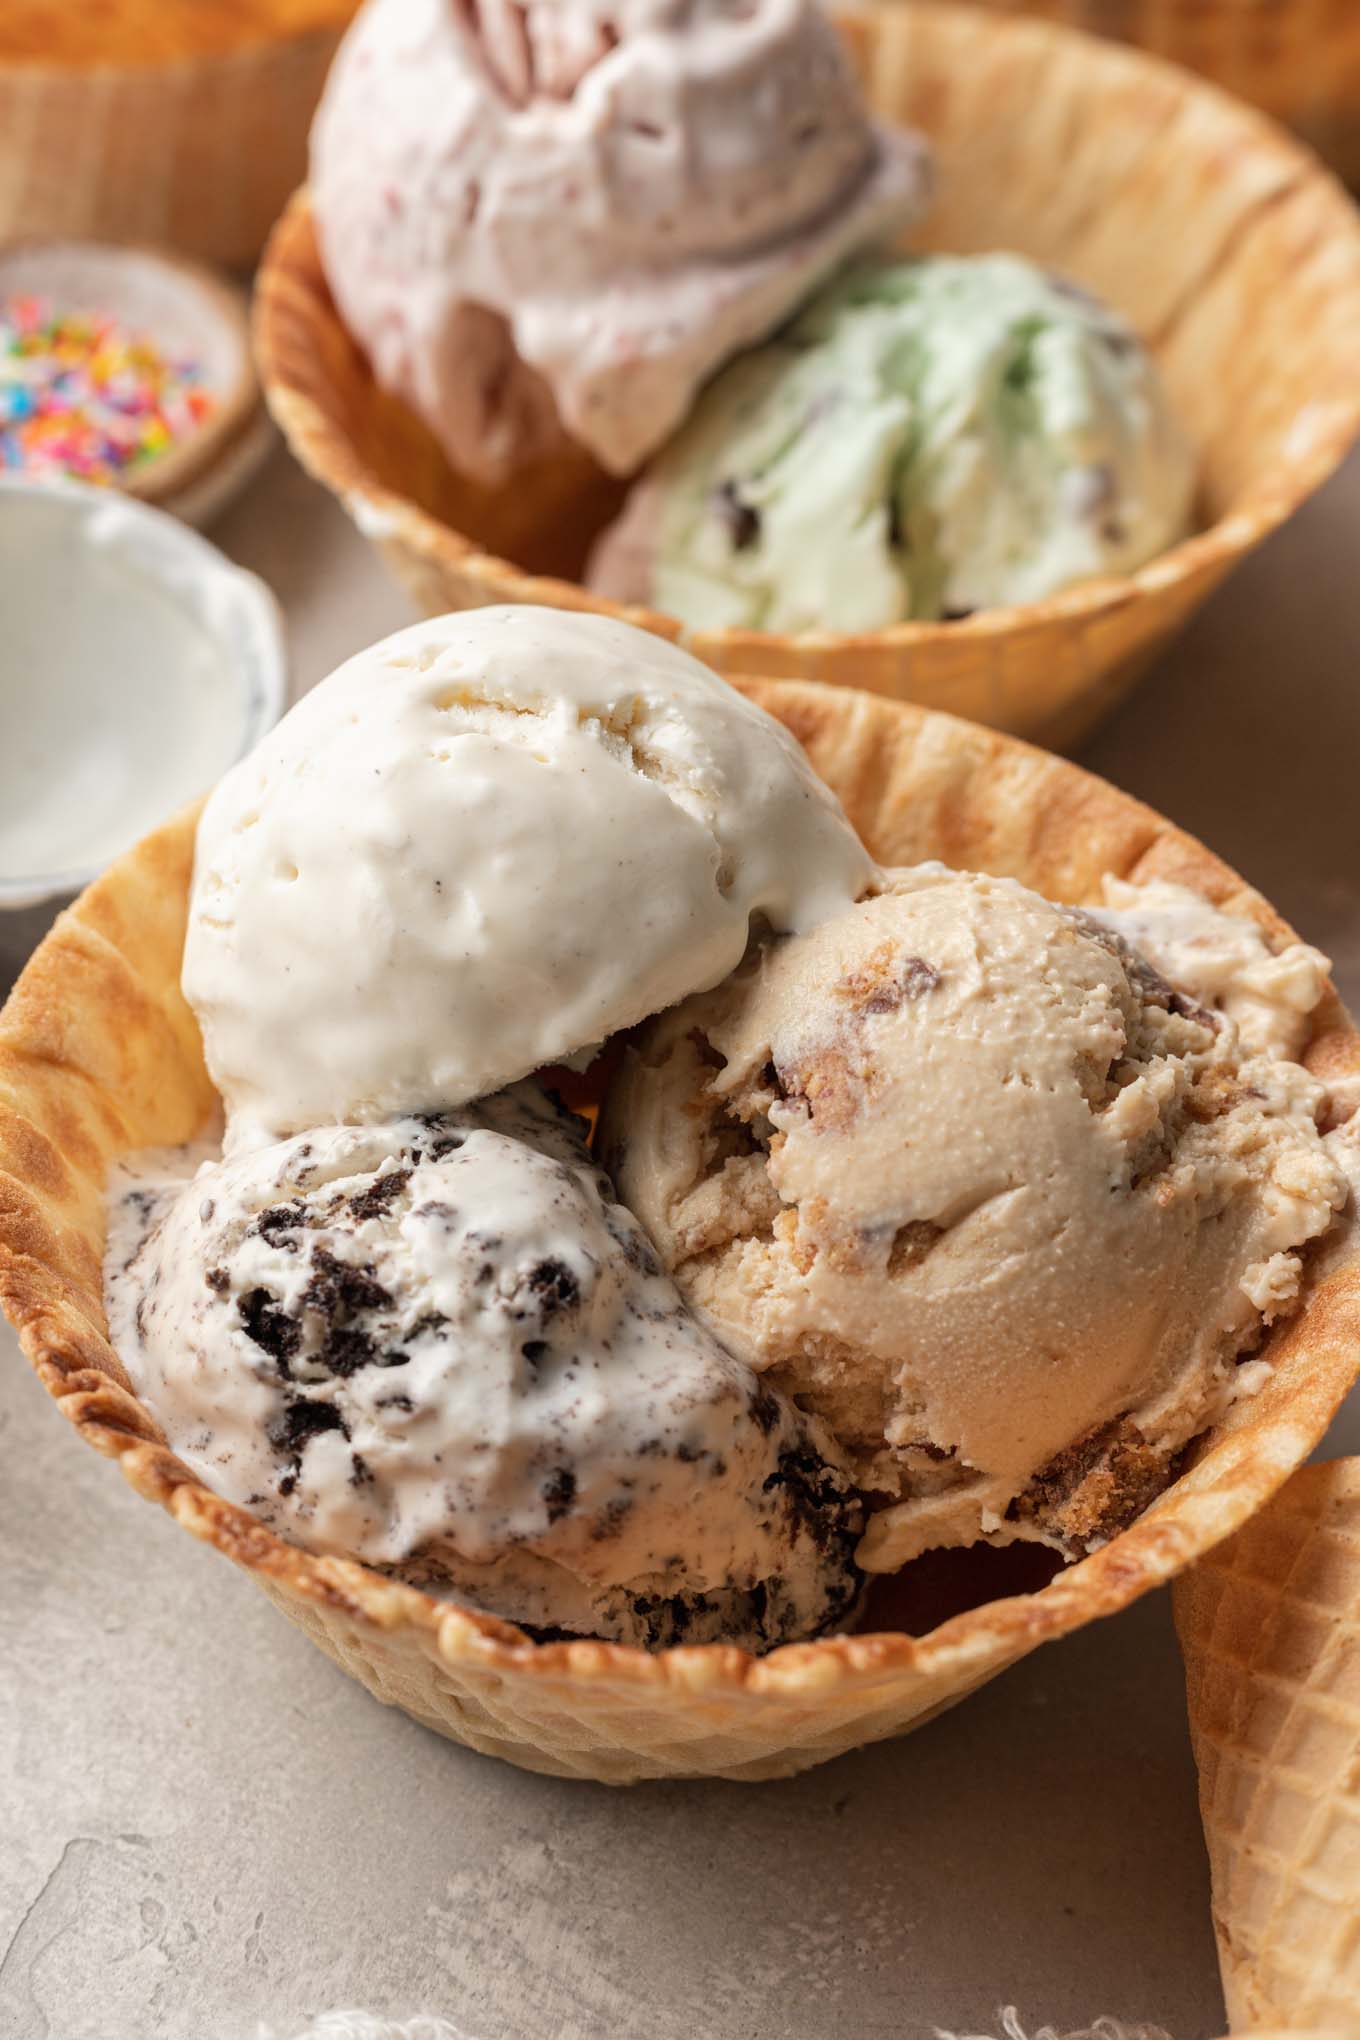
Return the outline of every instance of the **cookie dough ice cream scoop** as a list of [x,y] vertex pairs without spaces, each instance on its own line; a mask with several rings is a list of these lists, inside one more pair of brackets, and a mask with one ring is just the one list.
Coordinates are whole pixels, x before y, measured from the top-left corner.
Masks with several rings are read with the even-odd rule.
[[1015,256],[1000,254],[858,265],[830,284],[778,337],[729,366],[703,394],[689,422],[636,485],[620,518],[598,544],[589,574],[593,587],[617,600],[652,604],[697,628],[872,631],[905,619],[961,618],[975,610],[1032,601],[1097,575],[1129,573],[1188,532],[1195,463],[1150,359],[1125,321],[1070,284]]
[[465,1112],[369,1127],[333,1127],[203,1168],[190,1183],[132,1182],[114,1208],[108,1268],[112,1333],[133,1379],[181,1457],[205,1483],[306,1547],[361,1559],[510,1619],[650,1646],[725,1639],[758,1650],[842,1625],[861,1586],[852,1558],[863,1514],[839,1456],[820,1429],[721,1348],[685,1308],[641,1230],[592,1163],[579,1123],[525,1084]]
[[211,796],[200,824],[183,971],[183,987],[203,1029],[207,1065],[232,1117],[228,1142],[460,1104],[575,1054],[727,974],[743,956],[753,915],[780,929],[807,929],[860,894],[874,869],[843,813],[785,730],[684,652],[628,625],[585,614],[517,607],[467,612],[415,626],[358,655],[306,696]]
[[762,339],[847,255],[901,228],[922,206],[927,178],[924,145],[871,122],[832,26],[813,0],[368,0],[337,58],[313,132],[310,185],[324,267],[343,318],[370,357],[378,380],[421,411],[455,466],[493,482],[555,446],[561,426],[612,472],[629,472],[682,421],[701,382],[735,349]]
[[730,981],[644,1029],[605,1106],[603,1154],[686,1296],[733,1350],[829,1425],[879,1505],[866,1538],[865,1563],[890,1570],[930,1545],[1036,1538],[1074,1557],[1125,1527],[1171,1478],[1175,1455],[1254,1380],[1238,1359],[1297,1296],[1303,1249],[1329,1228],[1348,1191],[1316,1124],[1323,1089],[1298,1063],[1244,1048],[1233,1023],[1174,988],[1106,926],[1006,881],[927,866],[890,875],[885,891],[811,933],[761,948]]

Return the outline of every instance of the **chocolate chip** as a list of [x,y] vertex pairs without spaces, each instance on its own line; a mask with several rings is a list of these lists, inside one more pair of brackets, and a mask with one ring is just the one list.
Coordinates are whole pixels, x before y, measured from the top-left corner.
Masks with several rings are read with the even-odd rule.
[[546,1318],[577,1305],[580,1299],[579,1283],[571,1269],[561,1260],[549,1257],[532,1268],[521,1287],[529,1293],[538,1311]]
[[764,1480],[763,1491],[782,1500],[794,1531],[806,1535],[819,1551],[838,1554],[847,1559],[863,1528],[863,1508],[839,1474],[813,1450],[788,1447],[781,1451],[774,1471]]
[[730,479],[717,486],[712,493],[711,500],[715,513],[723,524],[733,552],[746,551],[757,542],[761,531],[761,519],[758,511],[740,497],[736,483]]
[[214,1294],[225,1295],[230,1289],[230,1275],[226,1267],[220,1265],[208,1271],[205,1276],[206,1285]]
[[577,1486],[575,1473],[566,1468],[556,1468],[544,1482],[541,1491],[546,1506],[549,1524],[554,1524],[569,1511],[575,1499]]
[[600,1513],[592,1526],[593,1534],[598,1541],[608,1541],[619,1535],[634,1506],[632,1496],[617,1496],[612,1499]]
[[288,1363],[299,1349],[302,1334],[300,1324],[281,1307],[276,1296],[265,1287],[257,1287],[241,1297],[238,1303],[240,1321],[248,1337],[275,1361],[284,1375],[288,1375]]
[[634,1226],[625,1224],[616,1227],[611,1223],[610,1229],[628,1264],[640,1273],[651,1276],[659,1275],[663,1272],[661,1262],[650,1242],[642,1232]]
[[306,1399],[300,1399],[291,1403],[268,1426],[269,1441],[278,1451],[287,1453],[298,1459],[312,1438],[333,1430],[338,1430],[347,1438],[349,1434],[341,1412],[332,1404]]
[[408,1341],[421,1337],[437,1337],[447,1335],[449,1330],[450,1322],[445,1314],[433,1310],[423,1314],[409,1329],[404,1336]]
[[1181,1017],[1191,1020],[1215,1033],[1219,1032],[1220,1024],[1218,1016],[1198,1003],[1194,999],[1179,991],[1172,989],[1168,1002],[1169,1010]]
[[521,1355],[529,1365],[536,1368],[551,1350],[548,1342],[540,1340],[530,1340],[521,1345]]
[[1055,293],[1086,307],[1101,310],[1100,302],[1092,293],[1061,272],[1048,270],[1044,273],[1049,286]]
[[751,1392],[749,1409],[752,1421],[762,1434],[769,1435],[779,1426],[782,1415],[778,1401],[768,1389],[757,1386]]
[[346,1325],[329,1329],[317,1357],[318,1364],[335,1378],[349,1378],[364,1367],[382,1363],[383,1355],[376,1341],[360,1326]]
[[248,1229],[249,1234],[261,1236],[271,1245],[294,1248],[297,1242],[287,1237],[307,1225],[308,1215],[300,1199],[268,1207],[256,1216]]
[[364,1191],[357,1193],[348,1200],[349,1211],[354,1220],[360,1223],[386,1215],[409,1182],[412,1174],[411,1167],[399,1168],[379,1177]]
[[391,1308],[394,1302],[392,1295],[376,1278],[371,1271],[340,1260],[323,1247],[318,1245],[312,1256],[312,1275],[304,1292],[303,1300],[306,1306],[328,1316],[371,1309]]

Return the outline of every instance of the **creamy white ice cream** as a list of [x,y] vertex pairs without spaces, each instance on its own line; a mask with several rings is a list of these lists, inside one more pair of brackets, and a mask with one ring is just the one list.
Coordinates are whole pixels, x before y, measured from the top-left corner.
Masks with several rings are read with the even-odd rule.
[[874,868],[842,812],[786,730],[681,650],[611,619],[525,607],[479,610],[413,626],[352,659],[305,698],[214,792],[201,819],[182,980],[237,1142],[343,1121],[455,1106],[571,1056],[727,974],[742,957],[753,915],[780,929],[806,930],[863,892]]
[[321,1130],[180,1176],[141,1172],[115,1195],[107,1272],[112,1335],[133,1380],[178,1454],[206,1483],[304,1546],[368,1561],[517,1621],[648,1645],[725,1639],[759,1649],[834,1627],[852,1611],[860,1580],[851,1562],[863,1514],[827,1436],[729,1356],[686,1310],[637,1223],[618,1203],[584,1147],[582,1125],[525,1084],[460,1114]]
[[685,1294],[733,1351],[827,1422],[879,1503],[862,1554],[871,1567],[891,1570],[930,1545],[1033,1537],[1076,1556],[1140,1514],[1172,1475],[1174,1456],[1253,1381],[1237,1359],[1298,1296],[1302,1249],[1329,1229],[1349,1186],[1317,1127],[1323,1088],[1295,1062],[1244,1046],[1234,1025],[1173,988],[1094,918],[1047,902],[1013,882],[927,866],[890,875],[887,889],[810,934],[768,944],[722,987],[691,1000],[642,1031],[605,1106],[603,1155]]
[[763,338],[848,254],[903,227],[923,203],[927,155],[921,142],[871,123],[833,29],[811,0],[368,0],[339,53],[313,131],[310,185],[324,267],[345,322],[370,355],[378,380],[423,413],[454,465],[493,481],[553,447],[558,420],[610,470],[629,472],[682,421],[701,382],[734,350]]

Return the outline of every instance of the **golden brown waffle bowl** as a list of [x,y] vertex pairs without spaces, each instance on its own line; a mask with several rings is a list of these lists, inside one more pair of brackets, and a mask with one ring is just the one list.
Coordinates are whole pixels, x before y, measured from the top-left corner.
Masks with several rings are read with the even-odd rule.
[[[936,5],[901,4],[840,17],[879,113],[925,130],[939,155],[939,198],[912,245],[944,250],[1016,249],[1069,273],[1126,311],[1158,356],[1174,401],[1201,454],[1204,529],[1131,577],[1101,579],[1037,603],[948,624],[907,624],[870,635],[694,632],[686,641],[724,674],[783,675],[859,686],[1066,747],[1076,742],[1118,701],[1225,574],[1334,470],[1360,426],[1360,220],[1340,187],[1308,153],[1261,117],[1186,74],[1134,52],[1047,25]],[[453,471],[420,421],[374,385],[364,356],[340,322],[323,278],[306,193],[298,194],[274,233],[259,278],[255,335],[266,396],[299,461],[344,503],[428,613],[511,600],[613,609],[578,586],[588,549],[623,493],[581,454],[542,464],[507,488],[488,491]],[[631,620],[676,637],[678,621],[635,610]]]
[[[0,36],[0,245],[21,236],[148,241],[214,262],[240,266],[254,261],[287,195],[304,172],[308,126],[345,22],[358,0],[324,0],[294,13],[301,26],[289,27],[285,12],[278,31],[221,38],[196,52],[168,54],[169,0],[124,0],[104,14],[119,25],[121,55],[111,61],[99,42],[92,59],[82,52],[78,22],[95,9],[66,0],[47,0],[48,13],[32,52],[16,53],[11,36]],[[180,4],[172,11],[184,18],[197,12]]]
[[1360,11],[1351,0],[980,0],[997,12],[1024,14],[1128,42],[1194,70],[1294,128],[1352,185],[1360,184]]
[[1272,2022],[1303,2032],[1331,2023],[1354,2039],[1360,2032],[1360,1459],[1309,1466],[1293,1476],[1268,1507],[1178,1581],[1175,1600],[1212,1878],[1213,1913],[1227,2008],[1234,2033]]
[[[1360,1367],[1360,1243],[1312,1281],[1302,1313],[1270,1339],[1274,1376],[1218,1429],[1196,1463],[1136,1525],[1044,1587],[955,1614],[925,1634],[864,1634],[784,1648],[759,1661],[732,1647],[677,1648],[657,1654],[587,1641],[534,1645],[502,1622],[450,1607],[347,1561],[308,1556],[200,1486],[165,1446],[107,1342],[100,1279],[108,1166],[127,1150],[188,1140],[216,1109],[195,1024],[177,988],[193,843],[193,815],[182,815],[121,860],[64,914],[27,967],[0,1019],[0,1298],[46,1388],[93,1446],[118,1460],[132,1485],[245,1569],[283,1610],[372,1691],[449,1736],[532,1769],[617,1782],[664,1775],[777,1777],[911,1727],[955,1701],[1037,1645],[1118,1609],[1171,1577],[1257,1510],[1313,1446]],[[933,858],[1015,875],[1057,899],[1091,899],[1104,872],[1180,879],[1288,934],[1275,913],[1218,860],[1155,813],[1073,766],[990,731],[866,694],[799,683],[749,682],[746,689],[794,730],[879,857],[898,863]],[[1327,1077],[1360,1070],[1360,1039],[1330,993],[1307,1052],[1310,1065]]]

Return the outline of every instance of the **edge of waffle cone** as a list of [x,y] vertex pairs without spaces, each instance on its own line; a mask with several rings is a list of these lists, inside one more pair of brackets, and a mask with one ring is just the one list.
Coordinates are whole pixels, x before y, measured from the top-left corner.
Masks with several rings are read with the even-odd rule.
[[1267,11],[1238,0],[979,0],[982,5],[998,12],[1023,12],[1128,43],[1188,67],[1295,128],[1350,183],[1360,182],[1360,15],[1349,0],[1285,0]]
[[1264,1510],[1177,1581],[1175,1603],[1211,1874],[1213,1918],[1227,2007],[1234,2033],[1276,2023],[1298,2032],[1331,2022],[1352,2036],[1360,2032],[1360,1458],[1307,1466],[1293,1476]]
[[0,241],[40,237],[154,242],[229,267],[255,261],[289,193],[305,174],[308,127],[345,23],[337,22],[220,52],[147,63],[106,63],[88,67],[0,59]]
[[[108,1345],[101,1290],[104,1177],[121,1152],[189,1139],[216,1111],[196,1027],[177,984],[193,849],[192,810],[124,856],[57,921],[0,1015],[0,1298],[36,1371],[65,1414],[140,1492],[245,1569],[283,1610],[372,1691],[454,1738],[534,1769],[620,1781],[661,1775],[781,1776],[925,1720],[1037,1645],[1119,1608],[1172,1576],[1257,1510],[1313,1446],[1360,1368],[1360,1242],[1349,1240],[1311,1280],[1302,1311],[1269,1339],[1274,1374],[1214,1434],[1194,1464],[1133,1527],[1044,1587],[959,1614],[927,1634],[856,1635],[783,1648],[760,1660],[725,1645],[653,1653],[590,1641],[534,1645],[505,1623],[440,1603],[345,1560],[309,1556],[199,1485],[167,1448]],[[788,725],[881,859],[908,863],[933,856],[1019,877],[1059,900],[1091,898],[1103,873],[1177,878],[1289,935],[1282,920],[1223,863],[1151,810],[1070,764],[987,730],[864,694],[800,683],[748,682],[744,690]],[[1306,1060],[1322,1076],[1360,1071],[1360,1040],[1333,992],[1320,1009]]]
[[[1210,524],[1131,576],[1101,578],[1024,607],[986,611],[959,623],[907,623],[869,634],[690,633],[693,650],[725,675],[777,675],[859,686],[1058,744],[1072,744],[1110,710],[1224,574],[1333,472],[1360,427],[1353,335],[1360,324],[1360,223],[1342,189],[1308,152],[1262,117],[1202,81],[1142,53],[1054,26],[920,1],[837,16],[878,112],[926,131],[941,159],[938,198],[911,245],[959,250],[1010,247],[1076,275],[1127,313],[1158,355],[1176,404],[1200,443]],[[269,404],[300,462],[342,501],[428,613],[509,600],[610,610],[669,636],[683,635],[678,621],[588,595],[578,583],[588,545],[623,497],[582,453],[540,463],[509,487],[489,492],[451,470],[430,434],[405,406],[375,387],[365,359],[340,322],[321,271],[306,191],[293,197],[267,247],[256,298],[256,347]]]

